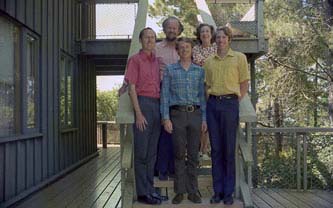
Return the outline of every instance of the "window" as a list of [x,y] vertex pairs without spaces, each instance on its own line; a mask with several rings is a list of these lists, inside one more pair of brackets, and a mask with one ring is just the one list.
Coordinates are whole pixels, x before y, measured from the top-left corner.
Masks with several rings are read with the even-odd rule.
[[60,119],[61,127],[64,128],[69,128],[73,127],[73,121],[74,123],[73,114],[73,62],[73,58],[63,52],[62,52],[60,56],[60,110]]
[[19,32],[19,28],[5,19],[0,17],[0,64],[1,62],[0,76],[0,136],[14,135],[19,127],[18,123],[20,118],[16,114],[19,110],[18,96],[19,86],[16,85],[19,83],[19,77],[17,76],[19,73]]
[[25,103],[26,107],[25,115],[26,113],[25,125],[27,129],[33,129],[37,127],[38,119],[37,114],[38,116],[37,100],[38,102],[37,95],[37,90],[38,76],[37,78],[38,70],[38,58],[37,60],[38,54],[38,47],[39,49],[37,37],[36,38],[30,34],[26,34],[26,61],[25,59],[26,65],[26,87],[25,85],[26,92],[26,96],[27,101]]
[[1,62],[0,72],[0,137],[5,137],[22,134],[33,131],[38,131],[38,112],[39,106],[37,98],[38,92],[38,84],[37,77],[39,70],[39,40],[33,35],[28,34],[27,30],[0,16],[0,64]]

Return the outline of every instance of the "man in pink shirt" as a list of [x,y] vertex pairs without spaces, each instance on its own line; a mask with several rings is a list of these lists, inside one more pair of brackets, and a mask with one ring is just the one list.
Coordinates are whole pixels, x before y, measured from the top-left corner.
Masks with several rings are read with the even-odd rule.
[[135,113],[135,123],[133,124],[134,140],[134,162],[136,185],[136,189],[138,197],[138,201],[147,204],[160,204],[163,199],[160,195],[156,194],[153,184],[154,168],[156,160],[158,141],[160,133],[160,111],[159,107],[160,89],[160,85],[159,64],[158,60],[153,52],[155,47],[156,35],[154,31],[150,28],[145,28],[140,32],[139,36],[142,47],[140,51],[129,58],[125,76],[125,80],[129,85],[129,94]]
[[[163,72],[167,65],[176,63],[179,59],[179,56],[176,50],[176,42],[177,38],[182,32],[184,28],[179,19],[173,16],[170,16],[164,20],[162,24],[163,30],[166,36],[164,40],[156,44],[155,50],[156,52],[156,56],[160,63],[160,74],[162,80]],[[158,147],[158,153],[156,166],[156,170],[159,174],[159,180],[167,180],[169,175],[174,175],[174,160],[172,143],[172,139],[171,135],[162,128]]]

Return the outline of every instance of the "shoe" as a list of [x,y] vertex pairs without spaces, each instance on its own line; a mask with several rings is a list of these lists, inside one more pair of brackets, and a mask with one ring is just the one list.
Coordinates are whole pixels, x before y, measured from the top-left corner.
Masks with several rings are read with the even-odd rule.
[[154,198],[158,199],[162,201],[167,201],[168,200],[168,196],[163,196],[158,193],[153,193],[150,195]]
[[194,193],[190,193],[192,194],[188,194],[188,200],[192,201],[194,203],[199,204],[197,203],[202,203],[202,201],[200,197],[196,194]]
[[210,200],[211,205],[212,204],[216,204],[221,202],[223,198],[221,196],[223,195],[220,193],[215,193]]
[[224,204],[227,205],[232,205],[234,201],[232,196],[230,195],[231,196],[226,196],[224,199]]
[[159,176],[159,180],[164,181],[168,180],[168,175],[165,173],[161,173],[160,171]]
[[155,205],[157,204],[161,204],[161,200],[155,198],[150,195],[141,195],[143,196],[138,196],[137,199],[138,202],[142,203]]
[[183,198],[183,194],[176,194],[176,195],[172,200],[172,204],[180,204],[182,202]]

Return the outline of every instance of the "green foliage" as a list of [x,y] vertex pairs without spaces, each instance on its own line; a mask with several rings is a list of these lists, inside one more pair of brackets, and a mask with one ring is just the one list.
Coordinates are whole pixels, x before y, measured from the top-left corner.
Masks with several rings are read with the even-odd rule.
[[114,89],[110,91],[101,91],[97,90],[97,120],[100,121],[114,121],[115,119],[116,113],[118,106],[118,89]]
[[[195,28],[198,24],[196,16],[199,14],[194,1],[192,0],[181,0],[177,1],[171,0],[155,0],[154,4],[149,6],[149,16],[152,17],[160,19],[158,23],[158,25],[162,27],[162,23],[165,18],[169,16],[175,16],[179,18],[184,26],[184,31],[181,35],[188,37],[194,37]],[[162,34],[159,34],[160,38]]]

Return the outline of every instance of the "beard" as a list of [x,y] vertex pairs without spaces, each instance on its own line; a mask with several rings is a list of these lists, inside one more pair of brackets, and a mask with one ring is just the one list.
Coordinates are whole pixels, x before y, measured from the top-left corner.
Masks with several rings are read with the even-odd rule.
[[175,34],[171,34],[175,36],[169,37],[167,34],[166,39],[167,41],[172,42],[176,40],[177,39],[177,35]]

